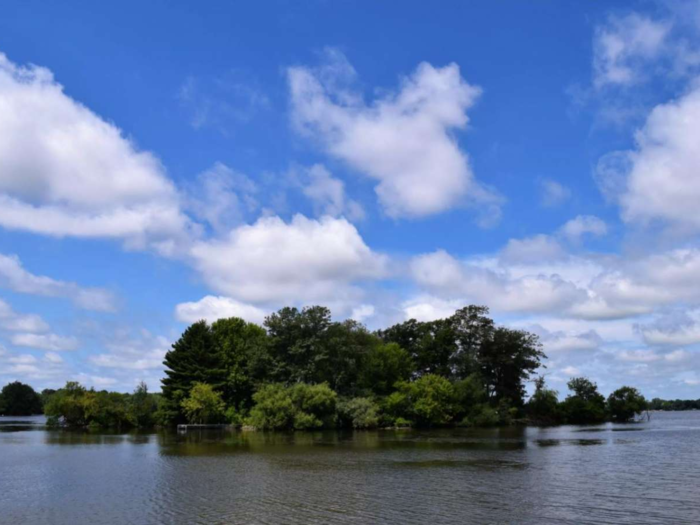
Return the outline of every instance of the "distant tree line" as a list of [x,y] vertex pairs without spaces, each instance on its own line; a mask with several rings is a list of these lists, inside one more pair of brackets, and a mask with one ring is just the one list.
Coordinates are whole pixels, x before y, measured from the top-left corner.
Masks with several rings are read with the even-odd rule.
[[48,417],[48,425],[61,425],[76,428],[108,428],[112,429],[147,428],[154,426],[160,394],[150,394],[145,383],[140,383],[132,394],[127,394],[87,389],[76,382],[69,382],[59,390],[45,389],[39,394],[31,386],[18,382],[14,382],[5,386],[0,393],[0,415],[17,416],[44,414]]
[[[327,307],[315,306],[301,309],[287,307],[267,317],[262,327],[238,318],[221,319],[211,324],[201,321],[190,325],[165,356],[165,376],[162,381],[162,394],[150,394],[143,383],[131,395],[88,389],[73,381],[55,392],[48,392],[41,404],[51,423],[75,427],[141,427],[187,423],[224,423],[261,429],[280,430],[347,427],[362,428],[414,426],[485,426],[529,423],[542,425],[566,423],[579,424],[632,420],[648,407],[645,398],[634,388],[622,387],[605,399],[588,378],[572,378],[567,385],[571,393],[560,403],[557,392],[548,388],[543,377],[534,377],[546,357],[536,334],[497,326],[488,316],[488,308],[477,306],[464,307],[448,318],[429,322],[410,320],[373,333],[355,320],[333,321]],[[534,394],[526,401],[526,382],[534,381]]]
[[700,399],[694,400],[682,400],[678,399],[674,400],[664,400],[659,398],[655,398],[650,401],[649,406],[650,410],[676,411],[695,410],[700,410]]

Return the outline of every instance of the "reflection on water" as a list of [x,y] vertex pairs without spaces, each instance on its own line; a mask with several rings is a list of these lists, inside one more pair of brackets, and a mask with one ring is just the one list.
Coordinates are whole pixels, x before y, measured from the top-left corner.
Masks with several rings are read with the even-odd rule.
[[700,523],[700,412],[654,414],[650,423],[580,427],[376,431],[350,432],[267,433],[206,430],[184,433],[111,433],[69,432],[46,429],[43,418],[0,418],[0,523],[380,523]]

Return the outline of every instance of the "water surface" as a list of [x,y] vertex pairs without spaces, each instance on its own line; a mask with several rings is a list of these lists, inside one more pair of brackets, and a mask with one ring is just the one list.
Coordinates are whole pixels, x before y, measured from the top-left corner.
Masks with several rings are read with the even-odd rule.
[[644,424],[465,430],[330,432],[284,434],[201,431],[179,435],[175,433],[100,434],[47,430],[41,418],[0,418],[0,523],[104,524],[197,523],[341,523],[455,524],[460,523],[700,523],[700,412],[654,413],[650,422]]

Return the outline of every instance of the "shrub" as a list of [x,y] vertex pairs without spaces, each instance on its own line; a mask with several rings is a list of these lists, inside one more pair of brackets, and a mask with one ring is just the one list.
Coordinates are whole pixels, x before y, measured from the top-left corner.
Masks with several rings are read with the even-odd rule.
[[624,386],[611,393],[607,400],[607,408],[610,418],[616,422],[628,422],[632,420],[647,408],[647,402],[643,395],[635,388]]
[[376,428],[379,424],[379,408],[377,404],[369,398],[354,398],[338,404],[338,411],[342,421],[347,424],[357,429]]
[[194,424],[208,424],[221,422],[224,418],[225,406],[220,394],[214,390],[212,386],[205,383],[194,383],[189,396],[182,401],[181,405],[188,421]]

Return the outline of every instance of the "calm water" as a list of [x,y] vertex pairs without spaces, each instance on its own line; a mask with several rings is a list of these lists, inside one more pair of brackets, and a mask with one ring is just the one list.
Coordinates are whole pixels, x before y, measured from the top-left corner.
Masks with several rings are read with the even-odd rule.
[[274,434],[208,431],[185,434],[91,434],[44,430],[41,418],[0,418],[0,523],[102,524],[193,523],[425,523],[436,524],[459,523],[700,523],[700,412],[654,413],[651,422],[637,425],[479,430],[339,432]]

